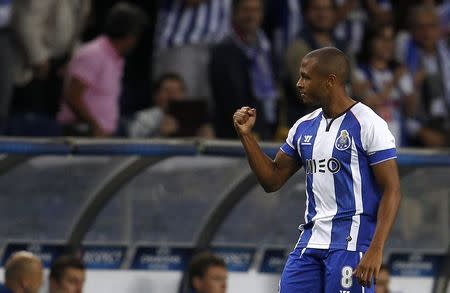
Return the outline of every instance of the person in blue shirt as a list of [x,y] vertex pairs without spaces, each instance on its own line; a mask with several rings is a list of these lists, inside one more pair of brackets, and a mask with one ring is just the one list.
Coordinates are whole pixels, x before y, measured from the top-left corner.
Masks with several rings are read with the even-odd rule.
[[256,110],[249,107],[238,108],[233,117],[234,125],[246,152],[250,166],[266,192],[274,192],[281,188],[288,179],[303,166],[306,174],[306,197],[305,222],[300,226],[301,236],[287,261],[280,280],[280,293],[306,292],[310,293],[341,292],[349,293],[374,292],[373,280],[377,280],[382,261],[384,245],[395,220],[401,196],[396,156],[395,140],[385,121],[367,106],[350,98],[345,91],[345,84],[349,78],[350,67],[348,59],[342,51],[333,47],[326,47],[307,53],[301,62],[297,87],[303,102],[321,107],[297,121],[291,129],[286,140],[273,160],[263,153],[251,131],[256,119]]
[[43,283],[43,265],[39,258],[29,252],[24,251],[20,251],[13,254],[7,261],[5,266],[4,285],[0,285],[0,293],[38,293]]

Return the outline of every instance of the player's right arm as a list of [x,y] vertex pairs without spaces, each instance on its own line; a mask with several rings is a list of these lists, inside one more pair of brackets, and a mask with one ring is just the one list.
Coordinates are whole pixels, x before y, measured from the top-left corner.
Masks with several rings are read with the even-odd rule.
[[261,149],[252,133],[252,130],[256,120],[256,110],[249,107],[242,107],[236,111],[233,117],[234,126],[245,149],[250,166],[257,177],[259,182],[266,192],[274,192],[281,188],[284,184],[300,167],[299,163],[295,160],[281,151],[278,152],[274,160],[267,156]]

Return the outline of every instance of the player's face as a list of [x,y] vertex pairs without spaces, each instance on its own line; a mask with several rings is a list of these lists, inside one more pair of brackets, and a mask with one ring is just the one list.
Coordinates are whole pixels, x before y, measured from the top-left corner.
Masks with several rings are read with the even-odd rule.
[[64,270],[64,274],[59,282],[55,282],[54,287],[53,293],[79,293],[83,292],[83,287],[85,280],[85,271],[75,268],[68,268]]
[[203,278],[197,280],[196,284],[196,288],[198,292],[203,293],[225,293],[227,288],[227,272],[226,268],[219,266],[213,266],[209,267]]
[[326,97],[326,88],[325,84],[324,79],[319,73],[317,69],[317,58],[307,58],[303,58],[300,68],[299,79],[296,86],[299,92],[300,96],[304,103],[314,105],[321,105]]

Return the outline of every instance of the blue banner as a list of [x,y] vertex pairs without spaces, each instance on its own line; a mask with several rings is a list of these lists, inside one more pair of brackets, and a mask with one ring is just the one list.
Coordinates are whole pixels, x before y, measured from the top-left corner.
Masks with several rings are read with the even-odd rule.
[[284,249],[267,249],[264,253],[262,262],[259,271],[263,273],[272,273],[279,274],[281,273],[283,269],[289,253],[289,251]]
[[402,253],[400,254],[393,254],[390,258],[389,264],[392,276],[403,276],[426,277],[435,277],[438,275],[444,256],[442,255],[419,254],[415,253]]
[[212,248],[212,252],[216,254],[224,259],[227,265],[228,271],[239,272],[246,272],[249,270],[254,258],[255,250],[254,248],[246,248],[218,247]]
[[45,267],[49,267],[55,258],[62,254],[66,246],[62,245],[32,244],[16,243],[14,244],[8,244],[3,255],[2,262],[2,266],[4,266],[6,262],[9,258],[14,252],[21,251],[25,250],[31,252],[41,259]]
[[83,261],[88,269],[120,269],[126,252],[126,246],[104,246],[92,245],[88,245],[83,247]]
[[133,269],[164,270],[177,271],[183,271],[186,267],[192,255],[193,251],[191,248],[180,248],[158,247],[139,247],[137,249],[130,268]]

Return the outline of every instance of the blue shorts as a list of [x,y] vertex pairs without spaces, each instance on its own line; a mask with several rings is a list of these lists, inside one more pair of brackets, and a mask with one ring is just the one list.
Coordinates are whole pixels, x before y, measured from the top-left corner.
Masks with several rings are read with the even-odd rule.
[[357,283],[357,279],[352,275],[363,254],[362,252],[333,249],[327,250],[322,249],[296,248],[289,256],[282,274],[280,282],[280,293],[371,293],[375,292],[373,282],[371,288],[364,288]]

